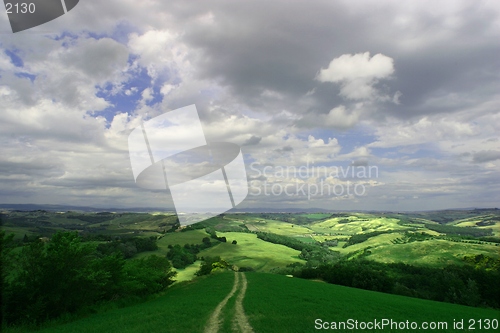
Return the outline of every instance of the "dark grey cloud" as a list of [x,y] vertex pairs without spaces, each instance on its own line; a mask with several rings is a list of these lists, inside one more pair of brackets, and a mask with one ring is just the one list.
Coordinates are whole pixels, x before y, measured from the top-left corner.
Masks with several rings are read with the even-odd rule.
[[285,146],[281,148],[275,149],[275,153],[276,152],[280,154],[283,154],[292,152],[294,150],[292,146],[288,145]]
[[41,182],[42,185],[61,187],[69,187],[75,190],[92,189],[104,189],[112,187],[115,187],[123,189],[136,189],[137,187],[133,180],[128,178],[121,175],[105,174],[107,175],[100,175],[97,177],[92,176],[84,177],[58,178],[48,179]]
[[367,166],[369,165],[368,160],[364,159],[360,159],[358,160],[352,161],[351,166]]
[[[17,180],[21,179],[25,182],[34,178],[43,177],[57,177],[63,175],[64,171],[60,161],[48,160],[41,157],[37,157],[35,158],[25,158],[24,161],[12,161],[0,160],[0,174],[12,176],[11,180]],[[8,180],[8,178],[1,180],[3,181]],[[23,179],[22,176],[28,177]]]
[[354,51],[347,45],[351,42],[344,37],[348,29],[354,35],[363,24],[349,26],[349,22],[352,18],[341,5],[323,2],[312,5],[304,2],[277,2],[253,1],[251,2],[225,2],[208,8],[214,15],[214,26],[189,29],[185,40],[195,46],[203,49],[203,55],[199,61],[198,66],[203,77],[218,78],[234,92],[244,98],[248,104],[257,107],[262,106],[261,95],[266,89],[287,95],[287,105],[293,105],[293,100],[314,88],[318,84],[313,80],[320,67],[328,64],[334,56]]
[[473,162],[476,163],[482,163],[494,161],[500,159],[500,151],[487,150],[489,151],[485,151],[475,152],[473,155]]
[[253,135],[243,143],[242,146],[246,146],[257,145],[262,139],[261,137],[255,136]]
[[[264,104],[262,93],[267,90],[276,91],[284,96],[281,105],[295,113],[314,112],[324,114],[341,103],[349,103],[338,96],[338,84],[322,84],[313,80],[318,71],[326,66],[334,57],[362,52],[381,53],[394,59],[395,73],[392,79],[380,84],[381,89],[392,94],[399,90],[403,93],[400,106],[387,103],[368,116],[383,120],[386,115],[406,118],[442,112],[452,112],[472,105],[491,96],[499,85],[500,61],[497,55],[500,51],[500,44],[496,42],[495,28],[497,13],[489,10],[479,2],[470,3],[461,10],[452,14],[439,15],[423,6],[402,14],[404,7],[372,3],[365,6],[350,6],[337,2],[318,1],[314,2],[256,1],[242,2],[220,1],[210,5],[201,5],[205,10],[214,13],[214,25],[186,27],[186,41],[203,51],[197,65],[202,77],[217,78],[251,107],[272,113],[280,110],[263,108]],[[450,99],[445,103],[429,104],[429,100],[454,93],[461,99],[454,103]],[[313,103],[306,106],[296,102],[298,98],[314,88]],[[200,13],[200,3],[194,9],[183,6],[182,12],[185,18],[189,11]],[[411,23],[400,25],[396,24],[397,18],[404,14]],[[449,24],[445,20],[457,20],[457,25]]]

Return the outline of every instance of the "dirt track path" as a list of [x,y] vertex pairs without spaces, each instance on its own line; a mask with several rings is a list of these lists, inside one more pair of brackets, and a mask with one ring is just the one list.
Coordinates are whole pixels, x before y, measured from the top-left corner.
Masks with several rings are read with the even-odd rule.
[[236,292],[240,285],[240,275],[241,277],[241,288],[237,297],[235,305],[235,314],[232,325],[232,331],[240,333],[252,333],[254,332],[248,321],[243,308],[243,299],[244,299],[247,287],[247,281],[244,273],[239,273],[235,272],[234,274],[235,278],[232,290],[229,293],[217,306],[212,313],[205,327],[204,333],[218,333],[222,322],[225,320],[221,316],[221,312],[229,300]]
[[235,309],[235,316],[233,320],[233,332],[238,332],[239,327],[239,332],[244,333],[252,333],[254,332],[243,309],[243,299],[244,299],[247,287],[247,283],[246,276],[242,272],[242,286],[239,294],[236,300]]

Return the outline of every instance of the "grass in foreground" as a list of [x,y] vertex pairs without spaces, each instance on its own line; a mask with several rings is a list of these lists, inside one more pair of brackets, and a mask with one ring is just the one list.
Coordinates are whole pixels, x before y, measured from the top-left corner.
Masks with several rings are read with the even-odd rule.
[[[496,310],[475,308],[374,292],[271,274],[251,272],[245,273],[248,280],[248,288],[243,303],[245,311],[255,332],[271,333],[276,332],[293,333],[316,332],[314,320],[319,319],[326,321],[344,321],[351,319],[362,321],[389,319],[421,323],[434,321],[448,322],[449,330],[437,330],[441,332],[453,332],[452,327],[454,320],[462,320],[467,325],[470,319],[498,319],[500,312]],[[38,332],[97,332],[122,333],[187,332],[194,333],[203,331],[210,315],[217,305],[231,290],[234,280],[234,275],[228,271],[171,287],[166,294],[150,301],[125,308],[111,310],[68,323],[46,328]],[[229,332],[234,302],[234,297],[223,310],[223,332]],[[6,332],[24,332],[13,330],[7,330]],[[395,332],[405,332],[405,330],[391,330]],[[390,328],[380,331],[391,332]],[[485,331],[479,329],[476,323],[476,331]],[[353,330],[339,330],[344,332]]]
[[[468,324],[470,319],[495,319],[499,320],[500,314],[498,310],[475,308],[375,292],[282,276],[278,275],[247,272],[248,288],[244,303],[245,311],[256,332],[284,332],[291,333],[318,332],[315,328],[315,319],[321,319],[327,321],[345,321],[349,319],[364,321],[382,320],[384,318],[396,321],[413,321],[419,324],[432,321],[447,322],[451,329],[454,320],[464,319],[464,323]],[[339,330],[343,332],[366,332],[371,330]],[[441,332],[455,332],[452,329],[438,331]],[[391,332],[390,328],[378,331]],[[476,331],[481,331],[476,323]],[[398,329],[392,332],[404,332]]]
[[[150,301],[123,308],[111,310],[86,317],[69,323],[57,325],[43,329],[37,332],[85,333],[92,332],[121,333],[190,332],[203,332],[204,327],[212,311],[231,289],[233,284],[234,278],[232,273],[222,273],[198,279],[194,282],[187,282],[172,286],[164,295]],[[13,329],[4,331],[8,333],[23,333],[27,331]]]

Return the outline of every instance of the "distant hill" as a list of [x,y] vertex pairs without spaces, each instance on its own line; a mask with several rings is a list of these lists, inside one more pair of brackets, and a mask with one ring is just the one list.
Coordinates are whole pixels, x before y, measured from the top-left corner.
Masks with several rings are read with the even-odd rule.
[[[381,213],[403,213],[407,214],[412,213],[417,215],[422,214],[430,215],[435,214],[441,214],[444,212],[458,212],[463,213],[467,211],[474,213],[483,213],[489,211],[498,211],[500,208],[465,208],[449,209],[425,211],[395,211],[373,210],[347,210],[316,208],[233,208],[226,213],[323,213],[346,212]],[[35,204],[0,204],[0,209],[8,210],[31,211],[37,210],[56,211],[70,211],[93,212],[101,212],[105,211],[116,212],[175,212],[174,208],[164,207],[130,207],[126,208],[106,207],[94,207],[86,206],[64,205]]]
[[0,209],[8,210],[29,211],[41,210],[52,211],[64,211],[87,212],[104,212],[102,211],[114,212],[174,212],[174,210],[163,207],[163,208],[146,207],[117,208],[108,207],[104,208],[100,208],[85,206],[63,205],[35,204],[0,204]]
[[[113,212],[174,212],[174,208],[156,207],[141,207],[119,208],[107,207],[101,208],[85,206],[63,205],[35,204],[0,204],[0,209],[26,211],[42,210],[51,211],[69,211],[92,212],[112,211]],[[245,209],[230,209],[229,213],[292,213],[326,212],[334,212],[330,210],[318,208],[305,208],[307,209],[295,208],[249,208]]]

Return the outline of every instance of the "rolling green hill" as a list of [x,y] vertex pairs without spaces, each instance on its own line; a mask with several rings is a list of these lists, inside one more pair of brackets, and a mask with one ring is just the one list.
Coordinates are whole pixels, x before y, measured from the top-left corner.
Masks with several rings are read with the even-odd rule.
[[[218,255],[238,266],[247,266],[260,271],[269,271],[276,267],[282,267],[301,260],[298,256],[299,252],[281,245],[264,242],[251,233],[265,232],[294,238],[302,242],[319,244],[329,241],[337,242],[337,246],[331,246],[330,249],[348,257],[364,256],[368,259],[383,262],[398,262],[429,265],[463,264],[463,257],[482,254],[500,260],[500,211],[496,209],[480,210],[449,210],[414,213],[361,213],[351,212],[327,214],[323,213],[251,213],[225,214],[186,228],[183,232],[169,232],[175,230],[176,216],[170,214],[51,212],[41,210],[28,212],[4,211],[0,214],[4,222],[2,228],[8,233],[15,233],[16,239],[21,240],[25,234],[30,237],[49,236],[58,230],[75,230],[85,237],[146,237],[157,237],[158,251],[139,253],[136,257],[143,257],[150,254],[167,255],[169,245],[199,244],[203,238],[210,235],[203,229],[210,227],[230,241],[237,240],[238,245],[220,244],[201,252],[200,256]],[[426,237],[412,237],[423,233]]]
[[[227,237],[228,242],[219,244],[213,247],[200,252],[199,256],[219,256],[231,263],[239,267],[251,267],[256,270],[261,271],[269,271],[273,268],[278,267],[282,267],[295,262],[306,263],[297,257],[301,252],[282,245],[270,243],[257,238],[255,234],[248,233],[228,232],[226,233],[218,233],[219,236]],[[236,245],[230,243],[234,240],[238,241]]]
[[[192,281],[172,286],[165,294],[147,302],[124,308],[115,309],[89,316],[69,323],[54,325],[39,331],[44,333],[55,332],[106,332],[110,333],[197,332],[261,332],[265,333],[280,332],[292,333],[317,332],[316,325],[329,325],[333,322],[361,323],[388,323],[382,320],[391,320],[399,325],[409,325],[413,322],[417,325],[439,323],[448,325],[448,329],[434,330],[441,332],[456,332],[452,323],[463,320],[465,329],[474,323],[476,333],[496,330],[484,330],[485,322],[498,325],[500,312],[496,310],[476,308],[367,291],[277,275],[256,272],[244,273],[223,272]],[[395,329],[385,326],[382,332],[414,332],[417,330]],[[337,330],[341,332],[371,331],[360,330],[358,325],[358,330]],[[479,319],[484,329],[479,329]],[[248,326],[240,326],[246,322]]]
[[[156,250],[142,250],[132,254],[127,260],[147,257],[154,254],[164,257],[173,245],[200,244],[208,236],[211,242],[197,253],[198,261],[184,268],[178,269],[177,282],[162,295],[147,302],[123,308],[108,304],[96,308],[98,313],[71,323],[61,324],[63,318],[56,320],[51,327],[46,327],[43,332],[256,332],[313,332],[320,325],[341,322],[351,319],[365,322],[388,319],[400,322],[408,320],[419,325],[425,321],[444,321],[452,328],[454,320],[464,320],[465,329],[475,320],[475,332],[483,331],[478,320],[498,318],[499,311],[468,307],[374,292],[271,274],[266,272],[278,272],[303,276],[294,271],[297,267],[317,267],[323,263],[332,264],[341,259],[349,263],[355,263],[358,257],[365,260],[366,265],[385,265],[380,263],[400,263],[442,270],[447,264],[468,268],[497,269],[500,252],[500,212],[496,210],[473,210],[418,213],[371,213],[299,214],[281,213],[225,214],[185,228],[178,228],[176,217],[172,214],[51,212],[43,211],[1,211],[0,216],[3,221],[2,230],[15,233],[13,253],[19,253],[23,247],[43,236],[50,238],[56,230],[78,231],[84,241],[96,247],[121,244],[127,249],[134,244],[134,239],[146,238],[157,244]],[[204,258],[219,256],[230,264],[239,267],[251,268],[257,272],[235,273],[228,272],[206,277],[194,278]],[[481,275],[470,275],[472,282],[452,274],[455,282],[460,280],[473,290],[476,282],[492,296],[493,282],[482,283]],[[410,292],[401,294],[428,298],[423,288],[413,288],[410,282],[401,280]],[[460,304],[495,304],[485,299],[469,303],[458,297]],[[285,267],[293,263],[308,264],[304,266]],[[22,327],[9,332],[25,332]],[[467,290],[457,285],[455,290]],[[428,280],[423,274],[419,279]],[[484,295],[476,291],[474,296]],[[273,237],[262,237],[263,233]]]

